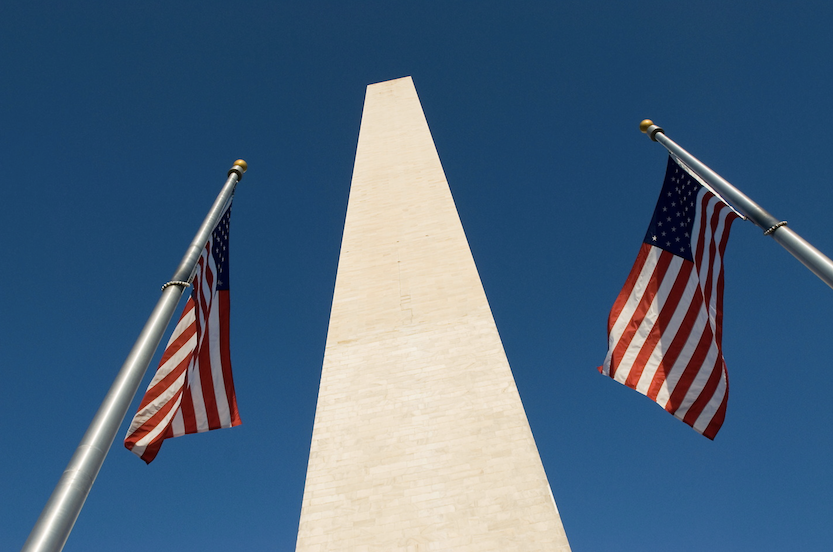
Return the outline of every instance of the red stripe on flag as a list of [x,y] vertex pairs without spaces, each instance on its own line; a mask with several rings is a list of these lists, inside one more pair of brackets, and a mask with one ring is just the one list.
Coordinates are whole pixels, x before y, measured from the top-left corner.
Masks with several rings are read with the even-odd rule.
[[[689,341],[691,332],[701,308],[689,298],[685,305],[680,305],[679,309],[687,308],[678,329],[670,338],[671,342],[659,362],[656,373],[646,395],[656,401],[660,390],[667,380]],[[687,283],[693,276],[694,267],[693,263],[683,263],[687,266],[686,277]],[[668,392],[673,392],[673,386]]]
[[[658,303],[657,307],[658,311],[657,319],[652,327],[649,335],[636,358],[625,385],[631,388],[636,389],[643,372],[671,322],[676,312],[683,294],[688,282],[688,277],[693,266],[691,262],[683,261],[666,298],[657,298]],[[662,251],[661,257],[668,260],[669,265],[674,256],[672,254]]]
[[729,388],[728,373],[723,363],[721,370],[726,381],[725,382],[726,387],[722,401],[711,421],[703,432],[703,435],[713,440],[724,421],[728,402],[728,394]]
[[[220,325],[219,332],[219,337],[222,373],[225,387],[225,393],[229,403],[230,417],[231,425],[236,426],[242,424],[238,412],[231,368],[229,342],[230,324],[227,322]],[[216,299],[218,304],[220,320],[229,321],[230,305],[229,293],[226,291],[219,291]]]
[[[614,377],[622,358],[630,346],[645,316],[649,309],[658,290],[661,281],[667,271],[671,258],[664,256],[660,256],[653,271],[651,278],[644,282],[644,288],[643,293],[627,325],[621,334],[612,354],[610,376]],[[639,276],[641,270],[636,274]]]
[[[200,352],[200,382],[205,410],[204,414],[205,418],[204,421],[209,429],[216,429],[221,427],[220,424],[216,397],[214,387],[214,378],[211,355],[209,347],[204,347]],[[210,332],[210,327],[205,329]]]
[[169,414],[173,408],[177,406],[179,397],[182,395],[182,389],[180,388],[169,401],[162,403],[159,409],[143,424],[129,435],[129,441],[135,445],[154,430],[162,423],[165,416]]
[[[148,406],[157,399],[186,371],[191,359],[187,355],[180,363],[171,369],[169,373],[158,380],[154,380],[153,384],[148,389],[139,406],[140,410]],[[194,334],[196,330],[193,325],[188,327],[176,341],[184,345]],[[162,366],[168,362],[163,358],[159,365]],[[187,336],[184,340],[181,336]]]
[[[690,388],[692,383],[699,373],[702,368],[712,342],[712,336],[710,328],[707,323],[699,335],[689,335],[689,344],[697,339],[695,348],[683,371],[682,375],[677,382],[670,397],[665,409],[672,414],[676,413],[681,406]],[[702,305],[698,301],[698,305],[693,305],[693,307],[702,309]],[[702,297],[698,288],[697,294]]]
[[701,414],[708,403],[714,399],[715,392],[722,375],[722,363],[718,360],[717,364],[704,367],[703,372],[710,370],[710,374],[706,383],[682,420],[686,423],[693,426]]

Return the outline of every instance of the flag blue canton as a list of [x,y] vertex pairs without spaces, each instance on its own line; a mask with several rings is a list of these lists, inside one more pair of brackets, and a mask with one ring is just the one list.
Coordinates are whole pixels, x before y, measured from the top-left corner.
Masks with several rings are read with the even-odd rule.
[[669,158],[669,163],[661,193],[645,237],[643,242],[667,251],[688,260],[693,262],[693,257],[691,249],[691,230],[696,208],[695,202],[702,185]]
[[217,290],[229,290],[228,271],[228,248],[231,206],[229,206],[224,215],[218,223],[213,232],[212,237],[212,254],[216,265],[217,275]]

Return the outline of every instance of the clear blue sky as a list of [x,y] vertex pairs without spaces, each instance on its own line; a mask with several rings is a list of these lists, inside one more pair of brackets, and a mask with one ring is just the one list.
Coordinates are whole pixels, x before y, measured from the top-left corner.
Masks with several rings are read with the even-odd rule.
[[643,397],[595,372],[606,352],[606,316],[636,256],[664,174],[666,152],[637,131],[646,117],[827,254],[833,254],[829,157],[833,144],[830,2],[592,2],[413,2],[102,3],[8,2],[0,8],[0,152],[4,170],[4,255],[0,329],[2,436],[0,471],[0,550],[19,549],[220,186],[231,163],[242,156],[251,166],[237,193],[231,225],[232,358],[243,426],[169,441],[150,467],[121,447],[126,420],[69,540],[66,551],[225,550],[293,551],[342,228],[366,84],[409,75],[414,79],[499,329],[574,551],[828,550],[833,537],[833,412],[830,351],[833,292],[752,224],[736,221],[726,255],[724,345],[731,387],[726,423],[711,443]]

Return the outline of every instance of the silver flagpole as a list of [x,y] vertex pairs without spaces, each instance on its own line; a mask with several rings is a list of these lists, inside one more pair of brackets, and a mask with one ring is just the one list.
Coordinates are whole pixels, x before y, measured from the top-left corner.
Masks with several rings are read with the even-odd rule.
[[184,289],[188,284],[205,244],[247,167],[246,161],[237,160],[229,171],[227,180],[169,283],[163,286],[162,295],[139,336],[38,519],[21,552],[60,552],[65,544],[144,375],[178,304]]
[[780,221],[672,140],[666,136],[663,129],[647,119],[640,124],[640,130],[649,136],[653,141],[661,143],[667,150],[680,159],[739,212],[763,230],[765,235],[769,235],[829,286],[833,289],[833,261],[789,228],[786,221]]

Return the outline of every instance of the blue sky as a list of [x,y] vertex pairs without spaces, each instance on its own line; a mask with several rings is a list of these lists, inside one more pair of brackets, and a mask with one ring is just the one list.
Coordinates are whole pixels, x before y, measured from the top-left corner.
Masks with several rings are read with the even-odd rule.
[[232,354],[242,427],[169,441],[150,467],[120,447],[127,419],[64,550],[293,550],[341,235],[366,84],[412,75],[484,284],[573,550],[826,550],[833,536],[830,345],[833,292],[751,223],[735,222],[726,255],[724,346],[731,388],[726,424],[712,443],[646,399],[595,372],[606,352],[606,316],[632,265],[662,183],[666,151],[637,131],[640,119],[651,117],[674,139],[828,255],[833,253],[829,221],[833,195],[827,158],[833,145],[831,6],[828,2],[530,2],[523,4],[483,2],[225,3],[17,3],[0,7],[0,157],[5,168],[3,233],[6,237],[0,340],[3,454],[0,458],[0,549],[19,550],[158,297],[160,285],[169,279],[235,159],[243,157],[251,166],[237,192],[231,226]]

